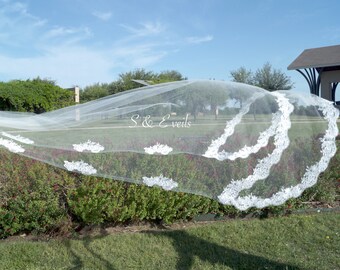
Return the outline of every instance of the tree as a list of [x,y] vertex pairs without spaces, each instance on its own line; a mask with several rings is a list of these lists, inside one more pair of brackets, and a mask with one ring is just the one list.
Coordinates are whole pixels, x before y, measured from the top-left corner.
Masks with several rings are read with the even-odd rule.
[[124,73],[120,73],[118,79],[108,84],[104,83],[100,84],[98,83],[85,87],[81,92],[80,98],[81,102],[85,102],[96,99],[106,96],[122,92],[128,90],[141,87],[142,85],[132,80],[143,80],[150,84],[156,84],[174,81],[184,80],[186,79],[180,72],[173,70],[168,70],[157,73],[143,69],[134,69],[136,70],[126,72]]
[[[132,89],[140,87],[141,85],[136,82],[132,81],[135,80],[143,80],[147,82],[155,80],[157,76],[154,72],[150,71],[146,71],[145,69],[135,69],[135,70],[124,73],[119,74],[119,78],[117,81],[117,85],[120,86],[122,91],[129,90]],[[117,92],[121,92],[121,91],[117,91]]]
[[[268,62],[263,65],[263,67],[256,70],[255,74],[250,70],[245,69],[247,68],[241,67],[236,70],[230,72],[231,78],[232,76],[232,81],[249,84],[260,87],[269,91],[282,90],[289,90],[293,87],[293,83],[291,81],[289,77],[280,70],[273,68],[271,64]],[[247,94],[241,91],[233,92],[230,97],[236,100],[240,103],[240,107],[242,107],[243,100],[247,99]],[[260,103],[263,101],[259,100],[252,105],[252,110],[255,118],[255,112],[263,107]],[[275,107],[273,104],[271,107]]]
[[175,70],[165,70],[167,71],[163,71],[156,75],[156,77],[154,81],[154,83],[160,83],[176,81],[186,80],[187,78],[185,77],[179,72]]
[[[251,70],[247,70],[245,67],[241,67],[236,70],[234,70],[230,72],[232,79],[232,81],[242,83],[253,85],[254,85],[253,74]],[[243,101],[247,99],[248,97],[245,91],[234,91],[230,94],[230,98],[236,100],[240,105],[240,107],[242,107]]]
[[92,100],[101,98],[106,96],[109,95],[109,85],[105,83],[103,84],[96,83],[96,84],[91,85],[84,88],[80,93],[80,100],[83,104],[83,102],[87,102]]
[[262,68],[257,70],[253,78],[254,80],[254,85],[258,86],[269,91],[282,90],[289,90],[293,87],[293,83],[291,82],[290,77],[285,74],[280,70],[278,69],[274,69],[271,64],[268,62],[264,64]]
[[190,112],[193,116],[195,122],[199,112],[206,113],[206,112],[210,113],[215,116],[215,119],[217,119],[219,106],[224,106],[228,97],[227,93],[224,87],[212,81],[208,81],[192,85],[184,86],[183,96],[180,96],[178,103],[182,103],[184,100],[186,112]]
[[291,82],[290,77],[285,74],[279,69],[274,69],[271,64],[268,62],[263,65],[263,67],[256,70],[254,75],[251,70],[247,70],[246,68],[242,67],[236,70],[230,72],[231,78],[232,76],[232,81],[254,85],[260,87],[269,91],[282,90],[289,90],[293,87],[293,83]]
[[241,67],[236,70],[230,72],[230,73],[232,77],[232,81],[237,82],[253,85],[254,84],[252,71],[251,70],[247,70],[245,67]]
[[16,80],[5,83],[1,82],[0,85],[0,110],[11,111],[15,111],[41,113],[72,105],[74,104],[74,95],[71,91],[63,89],[56,85],[54,81],[44,79],[36,78],[37,79],[23,81],[21,80]]

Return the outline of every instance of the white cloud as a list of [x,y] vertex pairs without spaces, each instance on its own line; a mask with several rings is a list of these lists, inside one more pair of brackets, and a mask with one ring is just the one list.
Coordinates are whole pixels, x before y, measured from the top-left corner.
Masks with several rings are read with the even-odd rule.
[[107,59],[107,55],[81,47],[55,47],[46,52],[42,55],[35,57],[17,58],[0,55],[0,61],[3,65],[0,65],[0,73],[7,74],[8,79],[22,79],[33,78],[39,76],[43,78],[50,78],[57,81],[58,84],[64,87],[68,87],[79,84],[83,86],[99,81],[108,81],[112,80],[112,75],[109,71],[113,67],[113,63]]
[[125,46],[118,46],[113,49],[112,57],[116,58],[116,63],[120,66],[127,68],[146,67],[150,65],[154,64],[160,60],[167,55],[167,52],[163,50],[159,50],[157,44],[152,44],[137,44]]
[[155,22],[147,22],[145,23],[140,23],[141,27],[137,28],[122,24],[120,26],[124,28],[129,31],[129,32],[135,36],[137,36],[141,37],[146,36],[157,35],[165,31],[165,26],[159,22],[153,23]]
[[15,2],[7,1],[3,1],[4,5],[1,9],[0,12],[0,14],[19,14],[21,20],[27,19],[31,20],[31,24],[32,23],[39,26],[44,24],[47,22],[35,16],[28,12],[27,5],[21,2]]
[[191,44],[201,44],[199,43],[209,42],[213,40],[213,36],[209,35],[207,35],[203,37],[194,37],[196,36],[188,37],[187,36],[186,41]]
[[[0,2],[4,8],[0,8],[0,43],[1,47],[0,52],[0,80],[23,79],[39,77],[55,80],[61,87],[69,87],[73,85],[85,86],[97,82],[110,82],[114,80],[116,75],[122,71],[140,67],[148,67],[160,61],[169,54],[173,53],[174,47],[183,46],[183,37],[169,38],[169,34],[164,24],[160,22],[143,22],[134,27],[127,25],[121,25],[127,32],[110,43],[106,42],[105,45],[93,38],[92,29],[85,26],[52,25],[45,19],[30,14],[29,7],[19,2],[13,3],[8,1],[0,0]],[[198,43],[211,40],[211,35],[202,38],[194,37],[187,38],[184,43]],[[109,20],[112,16],[110,12],[104,13],[97,12],[92,14],[103,20]],[[175,40],[171,44],[168,40]]]
[[44,34],[44,38],[48,38],[65,37],[78,37],[77,40],[79,39],[86,38],[92,35],[90,29],[86,27],[78,28],[69,28],[63,27],[57,26],[59,27],[54,27],[49,30]]
[[0,9],[0,31],[1,35],[0,44],[10,45],[16,47],[25,46],[29,43],[31,43],[34,38],[32,38],[32,33],[35,33],[41,29],[46,25],[47,21],[31,14],[27,10],[27,6],[19,2],[13,3],[7,0]]
[[157,53],[142,55],[139,56],[134,58],[131,64],[134,68],[139,67],[145,67],[149,66],[158,62],[168,54],[165,52],[159,52]]
[[110,12],[103,12],[95,11],[91,14],[101,20],[106,21],[107,21],[112,17],[112,13]]
[[146,67],[160,61],[166,54],[166,52],[155,50],[152,45],[133,45],[126,47],[113,47],[112,49],[99,51],[79,45],[67,46],[50,47],[43,52],[45,53],[37,57],[17,58],[0,54],[0,74],[7,74],[7,79],[21,79],[34,78],[38,76],[44,78],[50,78],[57,81],[57,84],[63,87],[70,87],[74,85],[84,86],[98,82],[112,82],[115,78],[114,69],[130,69],[140,67]]

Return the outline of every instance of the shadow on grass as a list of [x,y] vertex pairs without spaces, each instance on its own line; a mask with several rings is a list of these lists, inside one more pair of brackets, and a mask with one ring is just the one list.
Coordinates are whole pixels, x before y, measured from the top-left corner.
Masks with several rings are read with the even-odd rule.
[[186,270],[193,269],[194,258],[197,257],[202,261],[207,262],[216,267],[218,266],[223,267],[229,267],[235,270],[263,269],[264,270],[278,269],[287,270],[300,270],[301,268],[269,260],[265,258],[245,253],[222,246],[197,237],[189,234],[185,231],[180,230],[176,231],[160,231],[143,232],[147,234],[156,235],[170,238],[179,257],[176,269]]
[[[91,254],[92,258],[99,262],[101,269],[113,270],[115,269],[111,263],[103,257],[100,253],[95,251],[90,245],[92,241],[103,238],[109,234],[103,229],[102,228],[98,236],[87,236],[82,239],[83,245],[84,248]],[[73,266],[68,269],[73,270],[79,270],[84,269],[84,265],[82,257],[81,257],[75,252],[74,252],[70,242],[69,240],[67,241],[63,241],[65,246],[71,254],[73,259],[72,264]]]
[[78,270],[83,269],[84,265],[83,264],[82,258],[75,253],[77,252],[74,252],[70,243],[70,241],[64,241],[64,244],[68,251],[72,255],[72,259],[71,264],[72,262],[72,267],[68,268],[71,270]]
[[[195,269],[194,261],[197,257],[202,261],[209,264],[207,266],[218,268],[228,267],[234,270],[303,270],[296,266],[273,261],[262,257],[241,252],[206,240],[190,234],[183,230],[175,230],[173,231],[143,231],[142,233],[155,237],[170,238],[173,246],[177,253],[178,257],[175,269],[184,270]],[[100,269],[115,270],[114,266],[97,251],[93,248],[91,248],[91,243],[95,240],[103,238],[109,234],[104,230],[97,236],[87,236],[82,239],[83,246],[86,250],[91,255],[93,263],[100,267]],[[68,269],[77,270],[84,269],[85,266],[83,262],[84,258],[80,256],[74,251],[70,241],[64,241],[65,246],[72,256],[72,267]]]

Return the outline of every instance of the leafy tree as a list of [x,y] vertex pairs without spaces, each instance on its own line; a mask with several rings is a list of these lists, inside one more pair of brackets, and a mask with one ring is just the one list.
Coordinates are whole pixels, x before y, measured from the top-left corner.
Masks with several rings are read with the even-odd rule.
[[[253,85],[254,85],[253,74],[251,70],[247,70],[245,67],[241,67],[236,70],[231,71],[230,74],[232,78],[232,81],[242,83]],[[246,92],[242,91],[233,91],[230,96],[230,98],[236,100],[240,105],[241,108],[243,104],[243,101],[247,99],[247,95]]]
[[145,69],[135,69],[135,70],[124,73],[119,74],[118,85],[119,86],[121,86],[123,91],[141,87],[141,85],[133,81],[134,80],[143,80],[147,82],[150,81],[154,81],[157,77],[157,76],[154,72],[150,71],[146,71]]
[[228,96],[224,89],[215,84],[212,84],[212,87],[208,87],[210,82],[205,82],[207,83],[195,85],[195,88],[188,87],[184,93],[183,99],[185,103],[185,109],[193,115],[195,122],[199,112],[211,112],[217,120],[218,110],[218,106],[224,105],[228,97]]
[[268,62],[263,65],[263,67],[256,70],[255,74],[250,70],[245,69],[247,68],[241,67],[236,70],[230,72],[231,78],[232,76],[232,81],[254,85],[260,87],[269,91],[282,90],[288,90],[292,88],[293,84],[290,79],[291,78],[278,69],[274,69],[271,64]]
[[74,95],[71,91],[63,89],[56,85],[54,81],[39,78],[24,81],[20,80],[15,80],[5,83],[0,81],[0,110],[11,111],[24,111],[38,113],[54,110],[74,104]]
[[109,84],[106,83],[102,84],[97,83],[92,85],[91,85],[84,88],[80,93],[80,100],[82,103],[85,102],[92,100],[101,98],[106,96],[109,95]]
[[165,70],[167,71],[163,71],[156,75],[156,78],[154,79],[154,83],[161,83],[175,81],[186,80],[187,78],[185,77],[179,72],[175,70]]
[[81,91],[80,96],[80,101],[85,102],[121,92],[132,89],[140,87],[142,85],[132,80],[143,80],[150,84],[156,84],[187,79],[180,72],[173,70],[168,70],[157,73],[143,69],[135,69],[135,70],[119,74],[118,79],[108,84],[106,83],[97,83],[86,87]]
[[277,69],[274,69],[271,64],[267,62],[267,63],[264,64],[262,68],[257,70],[253,78],[254,80],[254,85],[258,86],[269,91],[282,90],[290,90],[293,86],[293,84],[288,76],[281,71]]
[[[122,80],[118,80],[111,82],[108,86],[108,91],[110,95],[125,91],[126,90],[127,90],[124,84],[124,81]],[[139,84],[138,88],[140,86]]]
[[232,81],[248,84],[252,85],[254,84],[253,75],[251,70],[247,70],[245,67],[241,67],[236,70],[231,71],[230,73],[232,77]]
[[[241,67],[236,70],[230,72],[231,78],[232,76],[232,81],[249,84],[260,87],[269,91],[282,90],[288,90],[292,88],[293,84],[288,76],[281,71],[273,68],[271,64],[268,62],[263,65],[263,67],[256,70],[255,74],[250,70],[245,69],[247,68]],[[243,101],[247,98],[247,93],[240,91],[238,92],[234,92],[230,97],[238,101],[242,108]],[[263,107],[260,103],[263,101],[259,100],[252,105],[252,110],[255,118],[255,112],[257,112]],[[271,105],[271,109],[275,107],[274,105]]]
[[123,73],[120,73],[118,79],[108,84],[99,84],[99,83],[85,87],[80,96],[81,102],[85,102],[121,92],[132,89],[140,87],[142,85],[132,80],[143,80],[150,84],[156,84],[174,81],[184,80],[188,78],[182,76],[180,72],[173,70],[168,70],[157,73],[143,69],[135,69],[135,70]]

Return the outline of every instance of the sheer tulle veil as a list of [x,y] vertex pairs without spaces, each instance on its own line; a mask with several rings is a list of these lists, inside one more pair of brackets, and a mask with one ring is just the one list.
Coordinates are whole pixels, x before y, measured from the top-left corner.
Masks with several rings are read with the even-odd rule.
[[340,112],[330,102],[313,95],[300,94],[294,91],[280,91],[270,92],[254,86],[231,82],[199,80],[189,81],[190,80],[147,86],[131,90],[86,103],[36,115],[29,113],[0,112],[0,146],[12,152],[31,158],[71,171],[118,180],[159,187],[167,190],[187,192],[213,198],[224,204],[229,204],[243,210],[253,207],[262,208],[271,205],[280,205],[290,198],[298,197],[305,189],[314,185],[317,181],[319,174],[325,170],[336,151],[335,138],[338,134],[337,121]]

